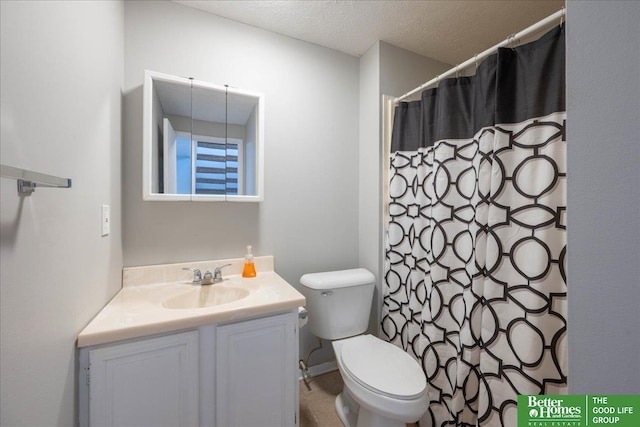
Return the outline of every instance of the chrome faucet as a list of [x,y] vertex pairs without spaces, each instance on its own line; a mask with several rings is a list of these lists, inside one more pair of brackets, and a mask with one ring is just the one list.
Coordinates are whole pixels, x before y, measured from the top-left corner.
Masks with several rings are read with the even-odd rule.
[[[222,268],[224,268],[233,265],[231,264],[224,264],[226,265],[219,266],[214,269],[213,279],[213,283],[219,283],[223,281],[222,272]],[[206,272],[210,274],[212,273],[208,272]]]
[[210,285],[214,283],[215,283],[214,278],[211,272],[210,271],[206,271],[202,280],[202,285]]
[[204,277],[199,269],[189,268],[183,268],[183,270],[188,270],[193,272],[194,276],[192,281],[192,285],[211,285],[217,283],[223,282],[222,272],[221,269],[232,265],[233,264],[226,264],[221,266],[216,267],[213,274],[209,271],[205,272]]

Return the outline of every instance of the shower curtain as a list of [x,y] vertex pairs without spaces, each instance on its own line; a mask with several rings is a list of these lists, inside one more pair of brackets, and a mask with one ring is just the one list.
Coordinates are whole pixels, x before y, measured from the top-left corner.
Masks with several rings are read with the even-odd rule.
[[388,340],[409,352],[422,366],[427,378],[429,409],[420,422],[420,426],[516,426],[517,394],[563,394],[567,393],[566,280],[566,175],[564,27],[557,27],[534,42],[514,48],[502,48],[479,65],[474,76],[443,80],[436,89],[423,91],[421,101],[403,102],[396,107],[392,140],[382,328]]

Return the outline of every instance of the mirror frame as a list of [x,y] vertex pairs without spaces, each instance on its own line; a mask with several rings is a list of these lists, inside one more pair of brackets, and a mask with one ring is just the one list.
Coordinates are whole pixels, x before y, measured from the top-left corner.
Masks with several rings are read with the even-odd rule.
[[[213,201],[244,202],[260,202],[264,200],[264,162],[265,144],[264,95],[258,92],[200,81],[193,79],[181,77],[148,70],[145,70],[143,90],[143,136],[142,175],[143,201],[191,201],[206,202]],[[230,94],[250,96],[257,99],[257,127],[258,141],[256,149],[256,195],[213,195],[191,194],[175,194],[153,193],[152,189],[153,135],[153,107],[154,81],[159,81],[189,86],[195,88],[209,89]]]

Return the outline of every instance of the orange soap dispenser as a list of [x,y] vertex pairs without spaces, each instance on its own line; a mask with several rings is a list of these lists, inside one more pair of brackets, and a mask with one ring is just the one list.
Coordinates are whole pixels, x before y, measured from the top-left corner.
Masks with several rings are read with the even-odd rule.
[[256,277],[256,273],[252,251],[252,246],[248,245],[247,248],[247,252],[245,256],[245,260],[242,275],[242,277],[247,278],[251,278]]

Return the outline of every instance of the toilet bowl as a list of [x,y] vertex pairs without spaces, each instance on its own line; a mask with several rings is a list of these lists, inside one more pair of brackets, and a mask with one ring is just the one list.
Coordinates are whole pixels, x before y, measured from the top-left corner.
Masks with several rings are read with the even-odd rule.
[[406,423],[416,422],[426,411],[428,405],[425,374],[413,358],[396,346],[370,335],[360,335],[355,337],[334,341],[333,345],[339,370],[344,382],[347,395],[336,400],[336,409],[341,420],[346,426],[389,427],[404,427]]
[[311,331],[318,337],[331,340],[339,370],[344,382],[343,392],[336,398],[335,407],[341,422],[348,427],[402,427],[421,418],[427,409],[426,377],[419,364],[408,354],[394,345],[371,335],[363,335],[367,328],[375,279],[372,273],[363,268],[330,272],[307,274],[300,279],[307,302]]

